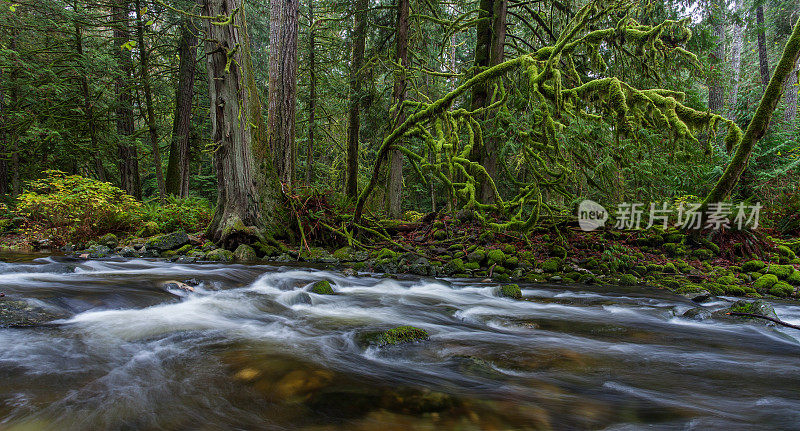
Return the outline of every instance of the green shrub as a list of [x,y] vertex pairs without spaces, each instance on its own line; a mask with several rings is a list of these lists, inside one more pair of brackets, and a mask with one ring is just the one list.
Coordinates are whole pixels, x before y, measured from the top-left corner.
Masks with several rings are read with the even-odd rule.
[[154,202],[148,203],[142,207],[139,216],[139,221],[142,226],[149,222],[153,222],[157,224],[160,232],[171,232],[181,230],[188,232],[195,232],[204,229],[210,222],[214,210],[206,199],[194,197],[180,198],[170,196],[162,203]]
[[105,233],[131,230],[137,223],[137,215],[141,206],[135,199],[120,189],[108,183],[65,173],[57,170],[44,171],[45,178],[29,182],[24,192],[17,197],[17,214],[26,218],[27,228],[54,238],[69,240],[78,240],[97,237]]

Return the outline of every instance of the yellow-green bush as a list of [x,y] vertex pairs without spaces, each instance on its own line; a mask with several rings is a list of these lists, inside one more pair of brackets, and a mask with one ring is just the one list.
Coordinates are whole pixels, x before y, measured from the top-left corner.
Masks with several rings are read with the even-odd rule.
[[138,216],[141,204],[122,190],[110,184],[76,175],[71,175],[55,170],[44,171],[45,177],[28,183],[24,192],[17,197],[17,213],[27,219],[27,228],[53,238],[70,239],[78,239],[93,238],[108,232],[127,231],[135,227],[139,220]]
[[140,223],[154,222],[158,225],[161,232],[170,232],[180,230],[188,232],[195,232],[204,229],[210,222],[214,210],[206,199],[193,197],[185,198],[177,198],[170,195],[163,203],[153,202],[142,206],[140,212]]

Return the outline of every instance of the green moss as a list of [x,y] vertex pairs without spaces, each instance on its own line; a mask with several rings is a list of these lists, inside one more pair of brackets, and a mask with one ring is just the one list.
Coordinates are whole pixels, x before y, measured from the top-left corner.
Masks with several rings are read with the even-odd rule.
[[474,271],[479,269],[480,268],[480,264],[476,262],[469,262],[463,265],[466,270]]
[[98,240],[99,244],[101,244],[111,248],[117,247],[119,243],[117,236],[112,233],[109,233],[104,235]]
[[780,279],[784,280],[791,276],[795,271],[794,267],[791,265],[770,265],[767,273],[777,276]]
[[756,272],[766,267],[766,265],[763,261],[759,260],[752,260],[746,262],[742,264],[741,269],[744,272]]
[[740,300],[730,306],[729,312],[736,313],[744,313],[764,315],[777,318],[774,308],[769,304],[761,300],[756,300],[751,302]]
[[457,273],[461,273],[465,272],[466,268],[464,263],[462,259],[458,258],[455,258],[447,262],[445,266],[445,271],[450,274]]
[[206,260],[213,261],[230,262],[234,260],[233,252],[220,248],[211,251],[206,254]]
[[714,252],[706,248],[700,248],[702,249],[693,250],[691,254],[696,258],[699,260],[703,261],[712,259],[714,256]]
[[669,262],[670,263],[665,264],[663,268],[663,272],[673,274],[678,272],[677,269],[673,263]]
[[486,257],[486,252],[482,249],[476,249],[468,254],[466,259],[470,262],[476,263],[480,264],[485,261]]
[[782,281],[779,281],[770,288],[769,293],[772,295],[780,297],[786,297],[790,296],[794,293],[795,289],[794,287],[787,283]]
[[387,248],[382,248],[378,253],[376,257],[379,259],[396,259],[397,255],[397,253]]
[[637,285],[638,281],[637,277],[634,276],[630,274],[623,274],[619,277],[619,281],[620,285],[628,286]]
[[312,284],[310,291],[313,293],[323,295],[330,295],[335,293],[329,281],[327,280],[319,280]]
[[656,272],[663,272],[664,268],[664,266],[663,265],[655,264],[650,264],[646,265],[647,272],[651,273]]
[[445,230],[441,229],[436,229],[433,234],[433,238],[438,241],[441,241],[447,239],[447,234]]
[[760,277],[753,283],[753,288],[759,291],[763,291],[767,290],[777,283],[779,282],[778,277],[772,274],[768,274]]
[[552,273],[557,272],[561,265],[561,258],[551,258],[546,260],[542,264],[542,268],[545,272]]
[[516,253],[516,248],[514,245],[510,244],[506,244],[503,248],[504,253],[505,253],[508,255],[512,255]]
[[145,237],[149,237],[160,233],[160,227],[156,222],[150,221],[143,224],[141,228],[137,231],[136,236],[144,238]]
[[684,241],[685,235],[680,233],[671,233],[664,236],[664,242],[667,243],[680,243]]
[[555,245],[551,246],[550,251],[551,256],[559,257],[559,258],[563,259],[567,257],[567,250],[563,247],[559,245]]
[[394,345],[425,340],[429,338],[428,332],[422,329],[411,326],[401,326],[383,332],[377,339],[378,346]]
[[248,245],[244,244],[240,244],[236,249],[233,254],[235,260],[244,262],[253,261],[257,260],[257,256],[255,250]]
[[777,250],[779,255],[784,257],[788,260],[791,260],[796,258],[797,257],[794,251],[792,250],[788,247],[784,245],[778,245]]
[[514,268],[518,266],[519,264],[519,259],[515,256],[511,256],[506,258],[505,265],[510,268]]
[[723,285],[735,285],[739,284],[739,283],[738,279],[732,276],[726,275],[727,276],[722,276],[717,279],[717,282]]
[[193,248],[192,244],[188,244],[181,247],[175,251],[175,254],[182,255],[188,254]]
[[786,278],[786,282],[787,282],[794,285],[800,285],[800,271],[794,271],[790,276]]
[[502,264],[506,261],[506,257],[502,250],[496,249],[492,249],[487,254],[487,259],[488,265],[498,264]]

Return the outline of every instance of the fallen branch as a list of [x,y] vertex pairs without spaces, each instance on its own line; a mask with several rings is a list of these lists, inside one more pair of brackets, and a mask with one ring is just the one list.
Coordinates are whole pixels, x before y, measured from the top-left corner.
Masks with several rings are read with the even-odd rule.
[[731,312],[727,314],[733,316],[747,317],[758,318],[767,320],[783,326],[791,328],[800,330],[800,326],[791,324],[780,320],[776,318],[774,318],[767,316],[758,314],[735,312]]

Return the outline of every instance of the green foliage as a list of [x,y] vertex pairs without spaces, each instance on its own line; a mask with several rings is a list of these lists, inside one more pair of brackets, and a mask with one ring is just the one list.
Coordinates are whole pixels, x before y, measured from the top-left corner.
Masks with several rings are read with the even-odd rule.
[[210,221],[213,214],[213,209],[210,204],[206,199],[197,197],[179,198],[169,195],[163,203],[151,202],[141,206],[138,217],[141,224],[149,222],[153,222],[157,224],[160,232],[170,232],[180,230],[188,232],[196,232],[205,228]]
[[45,178],[29,182],[25,191],[17,199],[17,213],[26,218],[30,229],[44,233],[51,237],[71,240],[93,238],[109,232],[128,231],[136,226],[141,205],[122,190],[110,184],[55,170],[44,171]]

